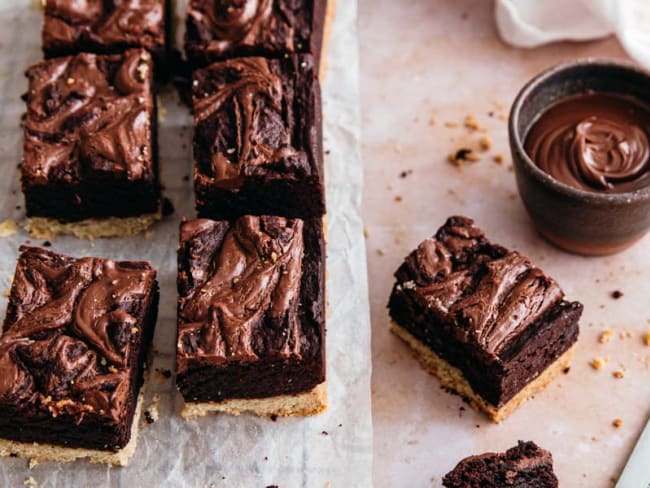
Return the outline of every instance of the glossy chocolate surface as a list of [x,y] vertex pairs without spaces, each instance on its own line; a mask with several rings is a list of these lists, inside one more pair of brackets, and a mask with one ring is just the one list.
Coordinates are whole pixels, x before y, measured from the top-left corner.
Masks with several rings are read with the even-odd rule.
[[43,48],[47,57],[83,52],[118,53],[128,48],[141,47],[155,53],[165,51],[165,0],[47,0],[44,2],[45,18],[43,28]]
[[190,61],[195,65],[204,65],[215,61],[238,56],[258,56],[279,57],[284,54],[309,53],[319,59],[322,40],[326,0],[319,0],[298,2],[294,0],[219,0],[215,1],[191,0],[188,7],[186,24],[185,45]]
[[39,248],[23,246],[17,265],[0,343],[0,436],[26,442],[32,441],[111,450],[123,447],[128,441],[136,400],[142,380],[142,368],[155,323],[157,300],[156,273],[147,262],[118,262],[97,258],[76,259]]
[[635,99],[614,94],[590,92],[569,97],[558,102],[543,112],[533,124],[526,137],[525,148],[532,160],[543,170],[561,182],[582,190],[605,192],[629,192],[650,185],[650,110]]
[[179,328],[177,346],[178,385],[187,400],[218,401],[228,398],[252,398],[307,391],[324,380],[324,260],[321,222],[277,217],[244,216],[232,223],[202,219],[186,221],[181,224],[181,243],[179,251]]

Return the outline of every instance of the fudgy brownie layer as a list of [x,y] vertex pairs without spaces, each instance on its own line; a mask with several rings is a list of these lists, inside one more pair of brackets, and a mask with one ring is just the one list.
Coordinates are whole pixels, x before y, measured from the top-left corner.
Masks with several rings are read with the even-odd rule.
[[200,217],[231,220],[243,215],[278,215],[290,218],[322,217],[325,211],[320,90],[312,57],[306,55],[274,60],[259,58],[240,58],[213,64],[204,69],[195,71],[193,85],[193,101],[195,122],[194,145],[194,180],[197,212]]
[[160,61],[164,61],[168,27],[168,1],[160,0],[117,0],[82,2],[59,0],[45,0],[44,5],[44,20],[42,33],[43,43],[43,51],[46,57],[54,57],[65,56],[82,52],[92,52],[102,54],[118,54],[130,48],[146,48]]
[[27,216],[55,218],[62,221],[77,221],[94,217],[126,217],[157,213],[160,203],[160,189],[157,144],[156,105],[152,90],[152,62],[150,53],[143,50],[130,50],[123,54],[105,56],[85,53],[41,62],[28,69],[29,90],[25,97],[27,104],[24,151],[21,167],[22,188],[25,195]]
[[23,246],[19,257],[0,343],[0,369],[4,379],[0,386],[0,437],[22,442],[37,442],[72,447],[116,451],[128,444],[138,395],[143,381],[143,371],[157,316],[158,292],[155,270],[146,262],[117,262],[95,258],[75,259],[38,248]]
[[465,458],[454,469],[443,478],[443,485],[447,488],[502,488],[507,486],[527,488],[558,488],[558,480],[553,471],[553,461],[551,453],[538,447],[535,443],[518,441],[518,445],[508,450],[504,453],[489,453]]
[[185,47],[191,65],[195,67],[204,66],[213,62],[229,58],[246,56],[281,57],[286,54],[305,53],[312,54],[318,62],[322,48],[327,0],[315,0],[300,2],[289,0],[227,0],[220,2],[201,0],[191,0],[188,7],[186,24]]
[[179,332],[177,344],[177,384],[185,399],[194,402],[220,401],[233,398],[261,398],[308,391],[325,380],[324,242],[321,219],[305,221],[275,217],[244,216],[233,223],[203,219],[183,222],[178,256],[179,318]]
[[582,312],[582,304],[564,301],[562,291],[556,283],[518,253],[490,243],[470,219],[452,216],[434,237],[425,241],[408,257],[396,273],[397,282],[390,297],[389,310],[393,320],[450,364],[461,370],[475,392],[496,407],[502,406],[574,344],[578,335],[578,321]]

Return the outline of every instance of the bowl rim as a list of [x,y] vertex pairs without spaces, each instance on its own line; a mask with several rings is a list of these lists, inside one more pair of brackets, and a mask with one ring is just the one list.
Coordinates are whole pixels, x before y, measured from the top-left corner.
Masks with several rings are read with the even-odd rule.
[[534,90],[560,73],[573,71],[583,67],[598,67],[606,69],[617,69],[627,71],[645,77],[650,85],[650,71],[642,68],[630,61],[625,61],[593,57],[587,57],[568,61],[550,67],[542,71],[529,80],[521,89],[516,96],[512,104],[508,119],[508,130],[511,147],[516,148],[517,154],[513,154],[513,162],[516,168],[520,166],[541,183],[568,197],[580,199],[581,201],[597,205],[628,204],[632,201],[650,199],[650,185],[631,191],[626,192],[608,193],[579,189],[562,182],[556,179],[538,167],[525,150],[523,139],[517,130],[521,108]]

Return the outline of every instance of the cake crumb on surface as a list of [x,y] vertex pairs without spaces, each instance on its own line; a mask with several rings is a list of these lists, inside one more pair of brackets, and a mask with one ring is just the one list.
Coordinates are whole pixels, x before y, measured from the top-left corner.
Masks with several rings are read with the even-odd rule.
[[480,147],[483,151],[487,151],[491,149],[492,145],[492,140],[489,135],[484,135],[480,138],[479,143]]
[[467,115],[464,122],[464,126],[468,129],[474,131],[472,130],[477,130],[481,129],[481,127],[477,120],[475,116],[471,114],[470,114],[468,115]]
[[15,220],[7,219],[0,223],[0,237],[7,237],[15,234],[19,230],[19,226]]
[[603,344],[609,342],[613,336],[614,336],[615,332],[613,328],[605,328],[600,334],[598,339],[599,343]]
[[622,379],[624,376],[624,372],[620,370],[617,370],[612,373],[612,374],[614,378],[618,379]]
[[650,330],[646,332],[643,337],[643,341],[646,346],[650,346]]
[[592,368],[596,370],[600,370],[608,363],[607,358],[596,357],[589,362],[589,363]]
[[30,458],[28,465],[28,467],[30,470],[37,466],[39,463],[39,461],[35,458]]
[[620,428],[623,424],[623,420],[619,418],[617,418],[613,420],[612,425],[616,428]]

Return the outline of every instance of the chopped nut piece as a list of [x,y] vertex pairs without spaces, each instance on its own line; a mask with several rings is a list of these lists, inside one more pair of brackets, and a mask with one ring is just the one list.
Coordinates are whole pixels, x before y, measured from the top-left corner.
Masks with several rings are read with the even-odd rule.
[[66,83],[69,85],[71,85],[75,83],[75,79],[71,77],[69,77],[68,79],[67,77]]
[[500,164],[502,164],[504,160],[504,158],[503,154],[499,153],[495,155],[494,155],[493,159],[495,163]]
[[488,151],[492,146],[492,141],[490,137],[487,135],[483,135],[479,141],[480,148],[484,151]]
[[611,328],[606,328],[608,329],[603,330],[599,336],[598,341],[602,344],[609,342],[614,335],[615,331]]
[[624,376],[624,372],[620,370],[617,370],[612,373],[614,377],[614,378],[618,379],[622,379]]
[[597,358],[592,359],[589,364],[592,368],[596,370],[600,370],[605,366],[607,362],[607,358],[595,357]]
[[623,420],[619,418],[617,418],[613,420],[612,425],[616,428],[620,428],[623,424]]

